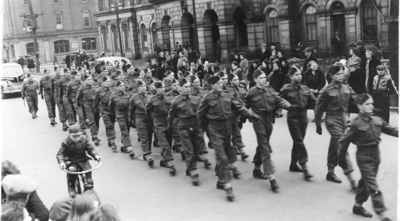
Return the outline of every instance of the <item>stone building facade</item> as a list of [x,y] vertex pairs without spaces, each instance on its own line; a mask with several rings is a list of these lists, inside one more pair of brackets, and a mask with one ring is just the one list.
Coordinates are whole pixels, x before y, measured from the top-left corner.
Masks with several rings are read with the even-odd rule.
[[[300,41],[307,46],[313,46],[322,54],[331,54],[333,37],[337,35],[342,39],[344,45],[360,40],[376,44],[387,51],[398,47],[393,47],[393,39],[397,39],[398,0],[122,0],[119,11],[121,36],[123,51],[129,57],[141,57],[149,55],[155,52],[157,48],[164,49],[174,48],[176,41],[183,45],[187,44],[198,48],[202,55],[213,60],[226,57],[233,51],[254,51],[264,44],[277,43],[285,51],[292,51]],[[104,50],[106,54],[120,55],[115,6],[111,8],[116,0],[98,0],[98,12],[96,16],[98,27],[100,50]]]
[[39,54],[41,64],[52,63],[55,61],[62,62],[66,55],[79,50],[84,50],[90,53],[97,53],[97,31],[94,16],[97,6],[97,0],[4,0],[4,12],[3,16],[4,20],[3,29],[3,59],[10,61],[14,61],[22,56],[34,56],[34,46],[32,34],[29,29],[31,23],[27,17],[30,13],[28,5],[28,1],[32,1],[33,11],[38,15],[37,20],[38,29],[37,30]]

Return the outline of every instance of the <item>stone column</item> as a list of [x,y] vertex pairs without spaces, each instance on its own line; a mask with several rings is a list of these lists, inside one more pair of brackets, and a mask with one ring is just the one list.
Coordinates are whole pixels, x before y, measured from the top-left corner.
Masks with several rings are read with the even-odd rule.
[[197,32],[199,44],[199,48],[200,54],[204,57],[206,53],[205,44],[204,32],[204,28],[205,27],[197,25]]
[[357,19],[355,12],[351,12],[351,13],[345,15],[345,21],[346,39],[347,43],[349,43],[357,41],[357,39],[360,39],[359,34],[360,33],[357,33]]
[[114,53],[114,49],[113,34],[111,28],[111,24],[109,21],[107,24],[107,33],[108,39],[107,37],[108,50],[109,52]]

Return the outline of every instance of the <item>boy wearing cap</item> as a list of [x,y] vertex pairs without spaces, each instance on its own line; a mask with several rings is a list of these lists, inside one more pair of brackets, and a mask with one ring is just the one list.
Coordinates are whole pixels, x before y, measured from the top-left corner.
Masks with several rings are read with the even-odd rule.
[[208,83],[212,86],[212,90],[204,98],[201,102],[197,114],[198,119],[203,129],[208,132],[209,139],[212,147],[215,151],[216,163],[215,170],[218,178],[217,185],[217,189],[224,189],[226,193],[226,198],[229,202],[234,200],[233,190],[231,182],[232,178],[232,171],[235,166],[233,165],[236,160],[236,154],[234,149],[231,145],[232,127],[232,122],[233,110],[236,110],[247,117],[252,119],[260,117],[243,107],[242,102],[228,93],[224,92],[223,87],[224,83],[217,76],[213,76],[208,79]]
[[[346,128],[348,117],[348,108],[351,98],[354,94],[354,92],[350,86],[344,83],[345,77],[345,69],[343,65],[339,63],[336,63],[329,68],[328,73],[332,80],[331,83],[322,89],[315,106],[315,114],[316,132],[321,135],[322,134],[321,119],[324,112],[326,112],[326,116],[325,120],[327,129],[331,136],[328,153],[327,161],[328,172],[326,176],[326,180],[331,182],[338,183],[343,182],[336,175],[334,170],[338,163],[338,155],[340,148],[339,140],[343,135]],[[353,168],[348,154],[346,154],[346,162],[338,166],[341,166],[350,183],[352,190],[355,190],[355,182],[352,176]]]
[[258,68],[253,74],[256,85],[250,89],[245,101],[247,107],[251,108],[255,113],[261,117],[261,118],[253,122],[254,130],[256,134],[258,144],[255,156],[253,161],[255,166],[253,174],[262,174],[261,169],[261,165],[263,165],[264,178],[268,179],[270,182],[272,192],[278,193],[279,187],[274,175],[275,171],[271,157],[272,149],[269,142],[273,127],[273,121],[274,113],[277,108],[285,108],[287,109],[291,106],[289,102],[279,96],[277,92],[268,84],[267,75]]
[[377,73],[378,74],[374,76],[372,84],[372,89],[371,93],[373,98],[375,102],[375,106],[377,110],[377,115],[387,122],[389,122],[390,112],[390,93],[394,90],[395,86],[393,84],[393,80],[391,79],[391,75],[386,71],[386,67],[383,65],[379,65],[376,67]]
[[380,162],[380,157],[379,144],[381,140],[380,136],[382,132],[394,137],[398,137],[398,129],[390,126],[382,118],[373,115],[374,102],[371,96],[365,93],[357,96],[355,101],[359,110],[358,116],[354,118],[348,131],[344,135],[340,141],[342,147],[340,151],[340,163],[345,162],[347,155],[347,150],[350,143],[353,143],[357,146],[356,159],[357,164],[360,170],[361,176],[356,192],[355,203],[353,207],[353,213],[365,217],[372,217],[372,214],[362,207],[362,204],[371,196],[373,209],[382,221],[388,221],[392,220],[385,215],[386,208],[383,201],[382,192],[379,190],[376,179]]
[[[297,172],[298,171],[303,172],[305,181],[311,181],[312,176],[309,172],[306,164],[308,160],[308,156],[306,148],[303,142],[306,132],[308,122],[307,113],[307,107],[309,106],[310,102],[316,99],[313,93],[306,85],[302,85],[301,82],[302,78],[301,71],[298,67],[292,66],[289,70],[288,74],[291,81],[289,84],[285,84],[282,88],[280,92],[281,97],[287,100],[291,104],[293,108],[288,111],[287,116],[287,121],[290,134],[293,140],[293,145],[291,157],[291,162],[289,170],[293,172]],[[301,169],[298,167],[297,163],[300,163]]]
[[[69,133],[68,137],[61,143],[61,147],[58,151],[56,157],[61,169],[65,170],[64,169],[80,171],[88,170],[92,167],[89,162],[89,158],[86,154],[92,157],[96,160],[99,161],[101,158],[89,142],[86,136],[77,124],[70,126],[68,131]],[[76,175],[67,174],[67,182],[69,194],[73,196],[75,194],[74,189],[74,180]],[[86,177],[84,186],[85,190],[92,189],[94,186],[91,172],[85,174]]]

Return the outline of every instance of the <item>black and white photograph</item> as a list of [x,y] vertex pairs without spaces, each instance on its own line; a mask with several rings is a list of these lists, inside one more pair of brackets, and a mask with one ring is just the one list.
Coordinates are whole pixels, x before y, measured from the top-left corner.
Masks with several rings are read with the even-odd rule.
[[398,138],[399,114],[399,34],[399,0],[0,0],[0,34],[1,38],[0,89],[1,221],[309,221],[395,221],[399,220],[399,142]]

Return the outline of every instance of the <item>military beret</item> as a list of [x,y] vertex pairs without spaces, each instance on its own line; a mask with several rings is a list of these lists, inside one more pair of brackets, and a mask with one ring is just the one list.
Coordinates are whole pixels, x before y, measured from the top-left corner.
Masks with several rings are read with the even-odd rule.
[[210,76],[212,77],[208,78],[208,83],[212,85],[218,82],[220,79],[218,76]]
[[264,72],[258,69],[256,69],[253,73],[253,78],[255,79],[259,77],[260,75],[264,74]]

